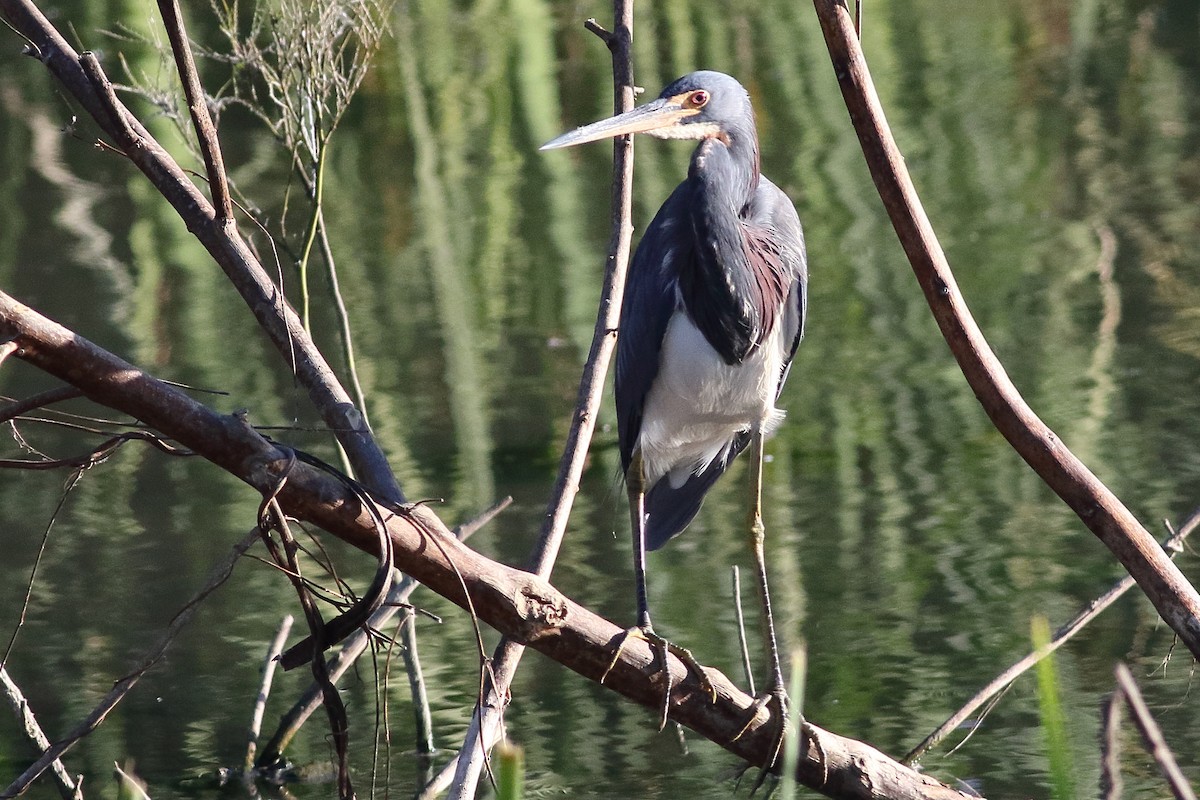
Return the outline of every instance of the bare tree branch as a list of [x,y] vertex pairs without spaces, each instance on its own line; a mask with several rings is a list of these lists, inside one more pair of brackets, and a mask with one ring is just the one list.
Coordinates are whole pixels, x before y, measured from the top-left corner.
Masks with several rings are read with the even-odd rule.
[[158,4],[174,56],[205,165],[213,204],[217,209],[219,222],[232,221],[233,209],[219,141],[208,107],[205,93],[201,85],[178,0],[159,0]]
[[291,367],[320,414],[346,451],[358,476],[374,491],[394,501],[403,501],[403,494],[383,454],[357,408],[287,302],[230,219],[218,219],[216,211],[181,168],[116,97],[94,58],[86,54],[82,59],[30,0],[0,0],[0,14],[28,41],[31,54],[38,58],[119,146],[167,200],[230,279],[277,350]]
[[248,775],[253,768],[265,709],[272,685],[278,657],[291,630],[294,620],[291,615],[286,615],[282,621],[275,636],[269,646],[263,663],[260,689],[256,699],[248,732],[247,750],[242,771]]
[[[14,711],[26,735],[39,751],[44,752],[50,748],[51,744],[30,708],[27,700],[3,664],[0,664],[0,693]],[[70,776],[60,759],[54,759],[50,765],[60,794],[66,800],[82,800],[81,786]]]
[[1196,657],[1200,659],[1200,596],[1145,528],[1122,503],[1033,412],[1012,383],[970,314],[932,227],[922,207],[901,154],[892,137],[860,47],[849,12],[840,0],[814,0],[838,81],[876,187],[940,329],[971,388],[995,426],[1015,450],[1123,564],[1164,619]]
[[[304,463],[293,463],[286,452],[264,439],[240,418],[219,415],[180,391],[152,377],[0,292],[0,338],[18,339],[20,359],[81,389],[90,399],[131,415],[183,444],[268,496],[274,496],[285,514],[313,524],[367,552],[379,556],[378,517],[383,512],[397,567],[458,606],[472,609],[481,621],[597,683],[607,672],[604,687],[648,708],[659,708],[662,699],[656,657],[647,643],[628,642],[610,669],[614,645],[625,630],[569,599],[540,577],[493,562],[458,541],[432,512],[421,506],[365,507],[364,497],[349,490],[344,483]],[[797,768],[799,782],[837,798],[964,798],[963,794],[901,765],[866,745],[811,726],[807,733],[814,742]],[[717,670],[707,670],[716,695],[715,703],[687,667],[672,655],[667,665],[676,688],[669,716],[753,765],[766,762],[776,728],[764,708],[746,726],[755,702]],[[273,495],[285,471],[288,479]]]
[[1142,736],[1146,748],[1155,760],[1167,781],[1176,800],[1196,800],[1196,796],[1180,769],[1157,724],[1150,713],[1141,694],[1127,666],[1123,663],[1118,663],[1115,670],[1118,686],[1132,715],[1135,724]]
[[81,393],[75,387],[63,386],[43,392],[20,401],[15,401],[0,410],[0,424],[6,423],[33,410],[66,400],[80,397]]
[[[589,354],[581,376],[577,400],[554,488],[531,560],[533,572],[543,579],[550,577],[566,528],[599,412],[607,371],[615,346],[631,246],[632,228],[633,136],[615,139],[612,178],[612,228],[598,312]],[[525,648],[506,637],[493,654],[490,676],[459,752],[451,796],[457,800],[474,797],[482,767],[493,744],[498,740],[500,720],[511,697],[510,686]],[[615,113],[627,111],[634,106],[634,88],[630,49],[633,21],[633,0],[614,0],[615,32],[602,31],[594,20],[588,20],[588,29],[598,33],[612,53]]]

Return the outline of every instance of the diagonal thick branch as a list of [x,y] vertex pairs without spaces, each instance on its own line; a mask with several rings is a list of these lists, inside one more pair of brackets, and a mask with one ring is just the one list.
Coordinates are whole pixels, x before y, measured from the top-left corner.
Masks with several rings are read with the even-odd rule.
[[965,378],[995,426],[1017,452],[1118,559],[1195,657],[1200,659],[1200,596],[1157,542],[1126,507],[1035,414],[1016,389],[970,314],[932,227],[920,203],[901,154],[892,137],[860,47],[849,12],[840,0],[814,0],[838,81],[876,187],[935,318]]
[[78,54],[30,0],[0,0],[0,15],[29,42],[29,54],[39,59],[171,204],[192,233],[224,271],[272,343],[292,369],[330,430],[337,436],[361,480],[374,491],[390,500],[403,501],[403,494],[384,455],[351,398],[237,228],[232,219],[222,218],[169,154],[115,96],[95,57]]
[[[462,608],[472,607],[483,622],[595,682],[604,674],[623,629],[570,600],[538,576],[491,561],[457,540],[430,510],[416,505],[393,512],[365,508],[363,499],[338,480],[304,463],[296,463],[275,498],[286,515],[311,523],[375,556],[380,545],[375,515],[383,512],[397,567]],[[15,341],[17,358],[79,388],[89,399],[131,415],[239,478],[264,495],[271,495],[291,460],[287,452],[260,436],[240,417],[221,415],[0,292],[0,338]],[[800,781],[831,796],[850,798],[964,798],[962,794],[899,764],[865,744],[816,728],[812,732],[820,747],[810,747],[796,774]],[[713,703],[688,669],[673,656],[668,663],[677,687],[670,716],[751,764],[764,763],[774,730],[764,709],[738,738],[755,701],[715,669],[708,672],[718,697]],[[650,646],[631,642],[606,677],[604,687],[648,708],[657,708],[662,698]]]
[[[612,194],[612,228],[593,340],[581,377],[577,401],[559,470],[532,559],[532,571],[542,578],[549,579],[563,539],[596,422],[608,368],[616,343],[616,336],[631,248],[632,216],[633,136],[619,137],[614,143]],[[499,738],[501,719],[511,694],[509,688],[525,649],[519,643],[507,638],[500,642],[493,656],[491,676],[475,712],[458,756],[444,772],[454,768],[452,798],[473,798],[488,751]],[[630,51],[633,21],[633,0],[614,0],[615,32],[607,32],[590,19],[587,27],[601,37],[613,55],[615,113],[633,109],[635,92]]]

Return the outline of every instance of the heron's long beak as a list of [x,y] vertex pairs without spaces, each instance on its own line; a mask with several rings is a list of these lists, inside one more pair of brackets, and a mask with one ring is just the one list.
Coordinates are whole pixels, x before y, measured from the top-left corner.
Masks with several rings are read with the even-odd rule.
[[697,109],[685,108],[676,98],[660,98],[622,114],[584,126],[560,136],[543,145],[539,149],[544,151],[572,146],[626,134],[659,132],[676,127],[682,120],[698,113]]

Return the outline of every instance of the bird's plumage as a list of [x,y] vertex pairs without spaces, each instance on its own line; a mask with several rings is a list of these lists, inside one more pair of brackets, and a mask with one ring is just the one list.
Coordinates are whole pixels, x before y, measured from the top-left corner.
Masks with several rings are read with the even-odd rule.
[[693,655],[653,632],[647,589],[646,551],[658,548],[692,522],[708,490],[738,454],[751,446],[753,505],[749,530],[771,664],[771,691],[762,701],[778,711],[779,722],[768,767],[779,753],[787,726],[787,701],[771,609],[764,550],[765,529],[761,513],[763,440],[784,416],[775,406],[805,326],[807,272],[804,239],[794,206],[782,191],[761,175],[757,134],[748,93],[728,75],[704,71],[688,74],[667,87],[658,98],[629,111],[561,135],[541,148],[555,149],[638,132],[662,138],[698,140],[686,178],[671,194],[646,230],[631,264],[619,328],[616,379],[619,442],[630,503],[639,622],[618,643],[615,662],[630,635],[646,641],[655,650],[665,682],[660,728],[665,725],[673,693],[667,653],[683,659],[715,701],[715,690]]
[[702,72],[689,74],[665,89],[657,102],[704,91],[708,98],[702,109],[675,127],[708,131],[693,154],[688,176],[665,202],[646,231],[634,256],[623,306],[617,358],[616,387],[620,449],[626,471],[636,450],[640,450],[645,476],[646,547],[654,550],[679,532],[694,518],[708,489],[749,442],[756,427],[768,433],[783,416],[774,406],[803,332],[806,303],[806,262],[802,230],[791,200],[759,172],[758,144],[748,95],[738,82],[720,73]]

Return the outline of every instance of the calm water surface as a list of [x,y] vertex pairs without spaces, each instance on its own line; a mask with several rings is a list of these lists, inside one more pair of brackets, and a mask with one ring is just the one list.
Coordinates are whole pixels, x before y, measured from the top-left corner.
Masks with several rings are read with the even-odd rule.
[[[806,227],[811,261],[811,322],[782,401],[789,413],[766,468],[768,550],[783,640],[810,649],[806,713],[819,724],[900,755],[1027,648],[1034,614],[1059,625],[1120,575],[1111,557],[995,433],[949,356],[881,209],[842,104],[813,13],[803,2],[671,2],[641,4],[635,47],[638,79],[650,92],[698,66],[725,70],[744,80],[757,103],[765,172],[794,198]],[[1156,533],[1200,503],[1200,8],[1195,2],[870,2],[864,42],[890,120],[972,310],[1022,393],[1057,432]],[[406,2],[330,150],[326,209],[373,423],[410,498],[439,498],[444,519],[459,522],[509,493],[515,506],[472,540],[481,551],[514,565],[527,558],[555,470],[591,328],[608,230],[608,147],[539,155],[536,145],[611,108],[608,55],[580,22],[609,16],[607,3],[518,1],[441,4]],[[223,412],[246,408],[256,423],[297,427],[276,436],[333,459],[330,439],[223,277],[137,172],[89,146],[94,134],[6,32],[0,91],[0,288],[160,376],[229,393],[205,399]],[[254,518],[257,497],[213,467],[132,447],[79,481],[56,516],[65,474],[4,472],[0,486],[0,630],[12,630],[44,529],[55,520],[9,667],[52,736],[68,730],[145,649]],[[281,617],[297,610],[288,582],[263,564],[247,559],[155,670],[68,762],[94,795],[112,795],[111,763],[131,759],[156,798],[215,796],[214,770],[240,761],[262,653]],[[515,686],[508,730],[526,748],[531,796],[721,798],[734,792],[735,761],[708,742],[657,733],[650,715],[531,653]],[[1145,600],[1128,596],[1056,658],[1078,795],[1096,791],[1098,712],[1117,660],[1129,662],[1193,783],[1200,783],[1200,729],[1190,663]],[[705,662],[740,676],[729,568],[750,563],[743,536],[747,474],[737,465],[684,537],[650,559],[656,623]],[[607,404],[554,581],[566,593],[615,620],[631,623],[634,603],[612,410]],[[1052,792],[1033,679],[1018,681],[964,748],[930,754],[923,766],[944,781],[968,780],[993,797],[1046,797]],[[428,592],[415,600],[445,621],[419,623],[438,745],[453,749],[467,723],[478,667],[468,620]],[[230,108],[221,121],[233,178],[278,233],[288,184],[286,155],[248,114]],[[150,46],[105,36],[101,30],[148,30],[152,3],[64,3],[55,15],[119,75],[118,51],[136,74],[171,80]],[[386,690],[392,742],[376,792],[408,797],[418,777],[408,685],[398,674]],[[638,146],[636,217],[641,228],[686,169],[687,146],[648,141]],[[375,680],[368,666],[346,685],[359,789],[369,792]],[[1128,735],[1126,796],[1151,799],[1167,793]],[[0,713],[0,776],[16,775],[31,755],[10,717]],[[58,457],[81,451],[79,436],[25,422],[19,429],[37,449]],[[317,339],[342,370],[327,283],[314,281]],[[0,392],[21,397],[53,384],[11,361],[0,372]],[[315,723],[291,751],[298,764],[323,764],[329,748]],[[304,684],[290,674],[276,679],[268,728]],[[342,570],[364,586],[372,567],[357,553],[330,544]],[[142,101],[130,102],[185,159],[172,125]],[[306,211],[293,190],[283,241],[295,249]],[[212,23],[194,3],[196,38],[220,45]],[[330,797],[330,786],[298,786],[297,796]],[[219,86],[226,72],[210,63],[205,80]],[[1195,556],[1183,556],[1185,573],[1200,578]]]

